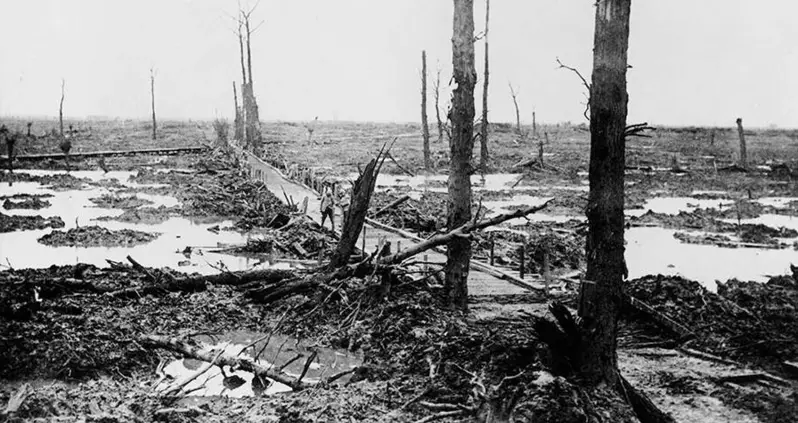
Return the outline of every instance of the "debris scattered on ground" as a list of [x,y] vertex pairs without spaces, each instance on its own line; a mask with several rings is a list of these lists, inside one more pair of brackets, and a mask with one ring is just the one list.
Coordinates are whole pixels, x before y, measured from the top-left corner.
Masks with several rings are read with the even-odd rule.
[[630,295],[647,303],[655,309],[694,331],[696,337],[690,344],[720,356],[762,365],[769,369],[782,370],[782,361],[794,359],[798,354],[798,345],[795,341],[798,337],[798,285],[792,277],[774,277],[767,283],[731,281],[719,283],[717,293],[710,292],[698,283],[675,276],[646,276],[629,282],[624,288]]
[[105,208],[128,209],[134,209],[146,205],[154,204],[153,202],[147,199],[141,198],[135,195],[129,196],[121,196],[113,194],[104,194],[99,197],[92,198],[89,200],[98,207]]
[[160,234],[125,229],[113,231],[103,227],[97,226],[86,226],[69,229],[67,232],[57,230],[45,235],[38,239],[40,243],[51,246],[109,247],[130,246],[147,243],[152,241],[157,238]]

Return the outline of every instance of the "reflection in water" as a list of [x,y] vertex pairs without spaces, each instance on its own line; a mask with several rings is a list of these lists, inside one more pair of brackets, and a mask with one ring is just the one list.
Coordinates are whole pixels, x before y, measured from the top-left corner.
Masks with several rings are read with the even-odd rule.
[[[266,367],[272,366],[279,367],[285,366],[283,371],[290,376],[298,377],[312,351],[295,338],[244,331],[240,331],[212,337],[206,336],[196,338],[205,345],[205,349],[215,356],[222,347],[226,354],[252,360],[257,357],[256,363]],[[214,366],[188,384],[183,390],[190,392],[189,396],[224,396],[236,398],[263,394],[270,395],[291,390],[287,385],[269,380],[264,383],[256,379],[252,373]],[[359,366],[362,362],[362,356],[342,350],[314,347],[313,351],[317,353],[316,359],[310,364],[309,369],[303,381],[313,383],[322,379]],[[155,390],[163,391],[180,384],[204,368],[205,363],[192,359],[178,359],[164,366],[163,372],[173,378],[173,382],[163,382],[157,386]],[[338,383],[344,383],[351,377],[347,375],[339,379]],[[299,354],[303,356],[299,359],[294,358]],[[268,339],[268,345],[263,339]]]
[[[40,215],[44,217],[60,216],[67,226],[60,230],[68,230],[77,226],[98,225],[112,230],[129,229],[162,234],[155,240],[146,244],[130,247],[52,247],[38,243],[37,239],[46,234],[51,233],[52,229],[0,233],[0,262],[18,268],[43,268],[52,265],[70,265],[81,262],[103,267],[107,265],[106,259],[124,262],[129,254],[145,266],[158,267],[167,267],[183,271],[209,274],[218,272],[219,266],[233,271],[269,267],[289,267],[286,263],[273,266],[270,262],[257,259],[238,257],[209,252],[222,246],[245,243],[249,236],[229,231],[211,232],[207,229],[214,225],[231,226],[233,221],[199,224],[185,218],[174,217],[160,224],[151,225],[110,221],[99,222],[94,220],[102,216],[119,216],[124,210],[95,207],[90,199],[115,192],[111,189],[93,187],[82,190],[54,191],[33,182],[19,182],[10,187],[2,187],[0,195],[27,194],[51,194],[49,207],[38,210],[16,209],[2,211],[10,215]],[[125,182],[132,172],[113,171],[105,174],[99,171],[73,171],[73,176],[97,180],[116,178]],[[136,193],[140,197],[153,201],[152,207],[179,205],[178,199],[169,196]],[[38,175],[56,174],[60,172],[33,170],[27,172]],[[180,253],[188,246],[192,246],[193,252],[189,258]]]

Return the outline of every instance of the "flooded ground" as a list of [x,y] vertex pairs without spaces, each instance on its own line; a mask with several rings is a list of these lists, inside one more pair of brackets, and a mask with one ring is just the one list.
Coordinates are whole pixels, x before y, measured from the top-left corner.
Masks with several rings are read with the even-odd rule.
[[[50,233],[53,229],[31,230],[0,233],[0,263],[17,268],[36,268],[83,263],[106,267],[108,260],[125,262],[128,255],[147,266],[164,267],[205,274],[217,273],[221,268],[233,271],[254,268],[289,267],[285,264],[212,252],[228,246],[244,244],[258,232],[244,233],[218,229],[232,226],[232,220],[200,221],[176,216],[155,224],[131,223],[98,219],[118,216],[126,211],[122,209],[98,207],[90,200],[105,195],[134,196],[146,201],[148,205],[135,208],[179,207],[181,203],[177,198],[167,195],[160,195],[136,191],[167,186],[163,184],[140,184],[129,180],[136,172],[116,171],[105,173],[99,171],[74,171],[69,174],[84,181],[80,189],[64,190],[34,182],[3,183],[0,187],[0,195],[6,196],[23,194],[48,195],[49,206],[41,209],[13,209],[4,211],[6,215],[60,217],[66,225],[59,230],[67,230],[81,226],[97,225],[112,230],[125,229],[158,234],[156,239],[145,244],[128,247],[52,247],[41,244],[38,239]],[[26,170],[16,172],[36,176],[64,175],[64,171]],[[159,169],[156,171],[165,173],[175,169]],[[184,254],[188,246],[190,251]]]
[[[703,245],[685,242],[678,238],[713,239],[711,228],[696,229],[690,226],[677,229],[655,224],[650,227],[630,227],[626,229],[626,258],[630,279],[652,274],[675,275],[698,281],[711,290],[715,290],[717,281],[725,281],[732,278],[764,282],[772,276],[789,272],[791,261],[796,260],[796,253],[791,246],[798,238],[779,238],[775,240],[789,248],[756,248],[756,243],[744,243],[736,233],[723,233],[728,242],[715,245],[708,241]],[[532,239],[540,235],[528,229],[536,224],[564,225],[568,222],[587,222],[583,210],[586,200],[584,183],[577,184],[529,185],[520,174],[487,175],[484,181],[478,174],[471,178],[476,198],[487,191],[492,195],[481,203],[488,218],[552,200],[552,205],[540,212],[505,222],[501,227],[490,228],[493,232],[507,230],[523,238]],[[765,207],[770,211],[755,218],[741,219],[720,218],[723,214],[736,209],[739,200],[732,199],[728,192],[715,190],[693,191],[690,196],[667,196],[666,190],[651,190],[649,198],[644,198],[634,207],[629,207],[624,211],[628,219],[652,213],[673,217],[686,216],[698,211],[716,213],[718,221],[734,225],[743,224],[761,224],[774,229],[798,229],[798,217],[793,217],[790,208],[798,198],[794,197],[763,197],[750,201]],[[429,195],[445,196],[447,175],[402,176],[381,174],[377,189],[396,195],[408,195],[421,204],[429,203]],[[731,248],[735,243],[747,247]]]

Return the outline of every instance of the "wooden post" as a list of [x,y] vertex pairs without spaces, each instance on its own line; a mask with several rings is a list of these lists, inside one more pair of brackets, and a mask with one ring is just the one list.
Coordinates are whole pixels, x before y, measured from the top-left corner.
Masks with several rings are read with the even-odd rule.
[[519,276],[522,280],[524,277],[525,271],[525,267],[526,245],[526,240],[524,240],[520,250],[521,250],[520,257]]
[[710,145],[711,147],[714,146],[715,138],[716,133],[714,128],[713,127],[710,131]]
[[429,268],[429,261],[428,256],[426,253],[423,257],[424,265],[423,263],[423,268],[424,272],[427,272]]
[[490,265],[493,266],[494,264],[494,255],[495,243],[494,236],[492,233],[490,236]]
[[746,143],[745,139],[743,126],[741,118],[737,118],[736,121],[740,142],[740,161],[739,165],[744,169],[748,169],[747,154]]
[[396,250],[397,252],[401,251],[401,240],[397,240],[397,246]]

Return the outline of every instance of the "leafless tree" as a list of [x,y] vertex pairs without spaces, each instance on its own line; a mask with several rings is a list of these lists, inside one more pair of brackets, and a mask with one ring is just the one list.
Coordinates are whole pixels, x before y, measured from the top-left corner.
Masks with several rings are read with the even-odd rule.
[[232,87],[233,85],[234,101],[234,139],[237,141],[242,141],[243,137],[244,130],[243,129],[242,109],[239,105],[236,84],[233,80]]
[[156,134],[157,126],[155,106],[155,89],[154,91],[155,83],[155,71],[151,66],[150,70],[151,88],[151,97],[152,119],[152,140],[156,140]]
[[640,420],[646,422],[674,422],[672,418],[659,410],[645,396],[635,389],[619,374],[617,352],[618,317],[625,298],[622,288],[623,281],[628,275],[624,254],[624,195],[625,139],[649,128],[644,124],[626,126],[628,97],[627,88],[628,49],[631,0],[599,0],[596,4],[592,85],[582,79],[589,92],[590,129],[591,141],[589,172],[590,189],[586,213],[588,220],[588,232],[586,245],[587,271],[580,287],[578,306],[579,321],[574,319],[562,304],[555,304],[550,308],[563,329],[577,343],[568,351],[559,351],[569,356],[583,383],[592,386],[606,385],[614,388],[631,406]]
[[434,94],[434,98],[436,117],[438,133],[438,142],[441,142],[443,139],[444,131],[446,130],[445,125],[441,118],[440,111],[440,106],[439,102],[440,98],[440,83],[441,69],[438,67],[435,81],[433,82]]
[[517,99],[517,91],[513,88],[512,84],[508,82],[508,84],[514,105],[516,117],[516,131],[519,137],[523,137],[524,135],[521,125],[520,116],[520,110],[519,105]]
[[65,81],[62,77],[61,90],[61,94],[59,106],[59,133],[62,139],[64,135],[63,116],[63,107],[65,92]]
[[427,115],[427,74],[426,51],[422,50],[422,68],[421,81],[422,85],[421,94],[421,118],[423,142],[423,147],[424,165],[426,170],[430,170],[431,168],[430,145],[429,144],[430,138]]
[[[452,136],[450,142],[450,170],[448,186],[448,213],[447,226],[451,229],[458,228],[472,219],[471,207],[472,196],[470,178],[473,170],[471,162],[474,142],[473,131],[475,111],[474,102],[474,91],[476,80],[474,45],[474,31],[473,0],[454,0],[453,33],[452,42],[453,76],[456,86],[453,92],[453,98],[449,118],[452,123]],[[470,239],[454,238],[447,243],[447,261],[445,267],[445,285],[448,292],[451,306],[463,310],[467,310],[467,283],[472,249]]]
[[257,101],[254,95],[254,87],[252,59],[251,36],[263,25],[263,20],[257,26],[252,27],[252,15],[260,3],[258,1],[254,6],[246,10],[239,5],[238,15],[234,18],[237,24],[236,34],[239,42],[240,61],[242,74],[242,85],[241,89],[243,108],[241,123],[245,147],[257,150],[261,149],[262,136],[260,127],[259,112]]
[[485,44],[484,59],[483,97],[481,126],[480,135],[481,150],[480,159],[480,167],[483,173],[487,170],[489,157],[488,142],[489,129],[488,112],[488,96],[489,74],[489,45],[488,41],[489,27],[490,0],[486,0],[485,28],[484,35]]

